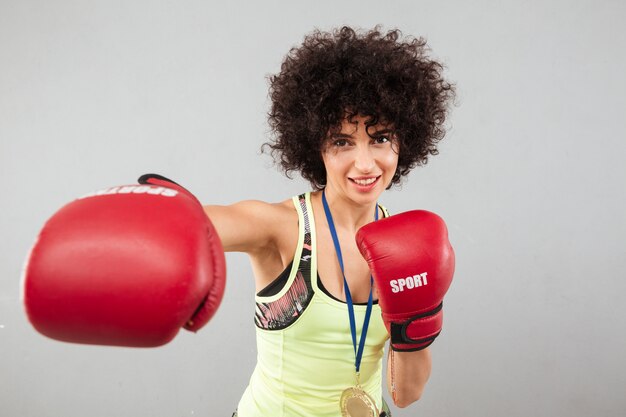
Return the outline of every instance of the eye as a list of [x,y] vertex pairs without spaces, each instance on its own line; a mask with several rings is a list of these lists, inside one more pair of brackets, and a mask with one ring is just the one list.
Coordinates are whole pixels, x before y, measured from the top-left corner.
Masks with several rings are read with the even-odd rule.
[[337,139],[333,141],[332,144],[335,147],[344,147],[348,145],[348,141],[345,139]]
[[384,135],[380,135],[373,138],[375,144],[383,144],[389,142],[390,140],[389,136]]

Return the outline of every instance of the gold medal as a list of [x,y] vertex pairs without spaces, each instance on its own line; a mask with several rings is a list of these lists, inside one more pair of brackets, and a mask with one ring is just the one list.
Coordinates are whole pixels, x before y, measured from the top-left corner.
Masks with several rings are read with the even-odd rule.
[[345,389],[341,395],[340,404],[342,417],[379,417],[379,412],[374,401],[369,394],[366,393],[363,389],[358,386]]
[[378,417],[380,413],[377,408],[375,402],[369,394],[363,390],[360,384],[360,373],[356,372],[356,385],[343,391],[340,400],[340,406],[342,417]]

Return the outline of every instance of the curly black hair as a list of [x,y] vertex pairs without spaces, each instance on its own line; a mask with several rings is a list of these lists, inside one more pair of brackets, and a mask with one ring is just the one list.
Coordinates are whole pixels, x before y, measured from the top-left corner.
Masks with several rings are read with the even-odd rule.
[[443,78],[443,65],[428,56],[429,49],[424,38],[405,37],[396,29],[381,33],[379,26],[364,33],[345,26],[330,32],[315,31],[306,36],[301,46],[291,49],[283,62],[279,73],[269,77],[272,105],[268,117],[273,139],[263,145],[263,150],[269,147],[275,160],[289,178],[291,172],[297,171],[317,190],[326,185],[326,173],[321,154],[327,135],[339,129],[343,119],[359,115],[367,117],[369,126],[382,122],[392,127],[399,146],[398,167],[390,185],[396,184],[416,166],[426,164],[429,156],[438,154],[437,144],[445,135],[444,125],[449,105],[455,94],[454,86]]

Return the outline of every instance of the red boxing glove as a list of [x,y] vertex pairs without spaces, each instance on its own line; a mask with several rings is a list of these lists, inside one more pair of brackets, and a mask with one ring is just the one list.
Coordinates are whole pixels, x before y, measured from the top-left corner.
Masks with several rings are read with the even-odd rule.
[[165,178],[150,173],[139,178],[140,185],[117,186],[88,195],[65,205],[46,223],[30,253],[24,273],[23,296],[28,319],[37,330],[48,337],[67,342],[138,347],[160,346],[172,340],[181,327],[196,331],[206,324],[220,304],[225,285],[225,261],[221,242],[198,200],[184,188]]
[[357,232],[356,239],[359,250],[368,263],[377,287],[383,319],[390,335],[392,348],[397,351],[414,351],[423,349],[430,345],[441,331],[443,317],[442,312],[443,298],[451,283],[454,271],[454,252],[449,242],[447,229],[443,220],[435,214],[427,211],[417,210],[392,216],[366,225]]

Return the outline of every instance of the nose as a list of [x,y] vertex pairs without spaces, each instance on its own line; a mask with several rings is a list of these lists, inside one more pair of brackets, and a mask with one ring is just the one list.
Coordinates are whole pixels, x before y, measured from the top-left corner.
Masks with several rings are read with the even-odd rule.
[[365,174],[369,173],[374,170],[375,164],[375,160],[371,150],[369,146],[357,146],[357,151],[354,164],[356,169]]

